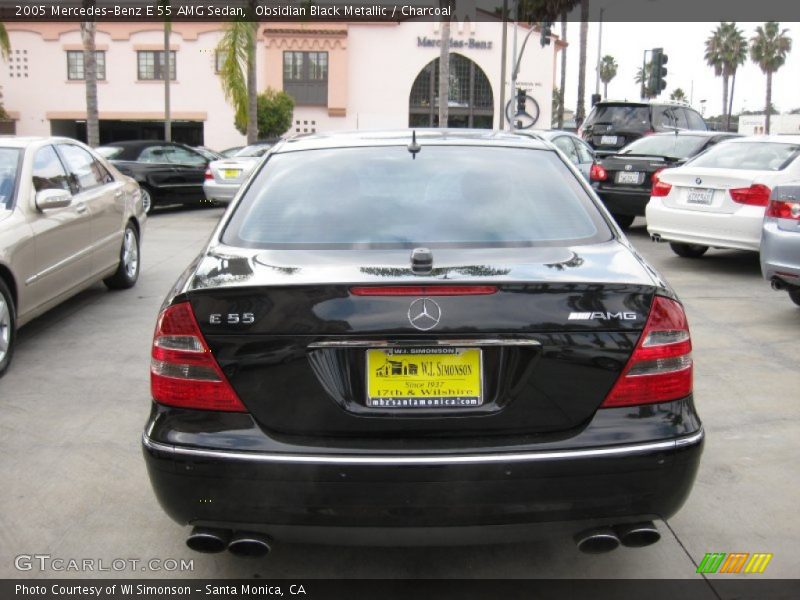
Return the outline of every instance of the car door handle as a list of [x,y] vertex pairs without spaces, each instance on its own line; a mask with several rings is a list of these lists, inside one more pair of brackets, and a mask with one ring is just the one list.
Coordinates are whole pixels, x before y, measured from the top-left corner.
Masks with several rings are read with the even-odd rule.
[[88,209],[85,203],[81,202],[76,205],[76,210],[79,214],[83,214],[87,212]]

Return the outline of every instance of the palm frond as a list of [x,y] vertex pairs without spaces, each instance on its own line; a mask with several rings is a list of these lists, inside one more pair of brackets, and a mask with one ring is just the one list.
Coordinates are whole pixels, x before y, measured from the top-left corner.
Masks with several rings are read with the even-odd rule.
[[10,54],[11,48],[10,40],[6,29],[3,23],[0,23],[0,56],[4,60],[6,60]]
[[226,99],[233,105],[235,116],[235,122],[238,129],[242,130],[246,127],[248,120],[248,93],[246,77],[246,73],[248,58],[248,50],[255,41],[254,29],[247,21],[236,21],[229,23],[222,38],[218,44],[216,50],[223,53],[224,59],[220,69],[220,80]]

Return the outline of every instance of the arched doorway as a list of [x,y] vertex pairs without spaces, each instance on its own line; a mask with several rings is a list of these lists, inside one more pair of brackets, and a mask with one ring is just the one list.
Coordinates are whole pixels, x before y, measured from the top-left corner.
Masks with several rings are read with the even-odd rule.
[[[459,128],[493,128],[493,94],[491,85],[483,70],[473,61],[458,53],[450,53],[449,109],[448,127]],[[412,86],[409,103],[409,127],[438,127],[439,57],[427,64],[419,73]]]

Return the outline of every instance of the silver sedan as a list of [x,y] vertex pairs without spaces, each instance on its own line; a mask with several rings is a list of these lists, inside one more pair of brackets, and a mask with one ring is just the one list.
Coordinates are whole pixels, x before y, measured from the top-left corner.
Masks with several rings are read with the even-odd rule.
[[11,138],[0,138],[0,377],[6,372],[12,359],[16,329],[71,296],[101,280],[111,289],[131,288],[138,280],[140,245],[146,218],[137,184],[88,147],[74,140],[63,138]]
[[760,250],[760,257],[762,272],[765,278],[770,281],[774,289],[787,291],[793,302],[800,306],[800,181],[786,185],[776,186],[772,192],[763,223]]
[[227,204],[232,200],[241,186],[272,145],[271,143],[257,143],[238,150],[233,156],[213,161],[209,164],[205,173],[204,192],[207,200]]

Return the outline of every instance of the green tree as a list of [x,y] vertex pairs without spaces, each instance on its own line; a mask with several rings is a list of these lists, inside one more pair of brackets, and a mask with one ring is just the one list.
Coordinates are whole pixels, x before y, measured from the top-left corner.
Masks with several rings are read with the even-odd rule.
[[735,77],[738,67],[745,63],[747,55],[747,42],[742,31],[736,27],[736,22],[721,22],[706,41],[704,57],[708,65],[714,69],[715,76],[723,78],[723,115],[727,117],[726,122],[729,128],[733,99],[733,93],[735,85]]
[[[5,61],[9,56],[11,49],[10,39],[9,38],[8,33],[3,23],[0,23],[0,58]],[[6,119],[8,116],[4,108],[2,100],[2,93],[0,90],[0,119]]]
[[765,133],[770,134],[770,113],[768,109],[772,104],[772,76],[779,68],[785,64],[786,58],[792,47],[792,39],[787,35],[788,29],[781,30],[779,22],[771,21],[757,28],[755,34],[751,39],[750,54],[752,59],[767,76],[765,109],[766,113]]
[[618,70],[618,65],[612,55],[606,55],[602,57],[600,64],[599,76],[604,86],[604,99],[608,97],[607,93],[608,83],[616,77]]
[[684,91],[680,88],[676,88],[670,95],[670,99],[674,101],[687,102],[687,97]]
[[278,137],[285,133],[291,125],[294,106],[294,100],[285,92],[269,88],[264,92],[258,95],[257,102],[258,109],[257,113],[258,133],[259,140]]
[[[227,100],[232,104],[235,113],[234,124],[241,133],[246,133],[248,143],[254,143],[257,138],[256,40],[258,21],[237,20],[228,24],[216,50],[224,56],[219,75],[221,84]],[[252,10],[254,4],[251,0],[250,6]]]
[[641,96],[643,99],[656,97],[656,95],[653,91],[649,89],[648,82],[650,78],[650,73],[652,69],[652,63],[648,61],[644,64],[644,68],[640,67],[638,68],[634,77],[635,83],[639,84],[641,89]]

